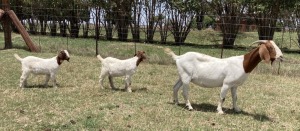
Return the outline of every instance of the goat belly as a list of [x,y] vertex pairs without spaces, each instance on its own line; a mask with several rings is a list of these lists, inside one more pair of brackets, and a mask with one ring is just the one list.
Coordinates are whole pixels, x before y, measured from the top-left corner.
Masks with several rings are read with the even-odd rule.
[[50,74],[50,71],[47,69],[45,69],[35,68],[31,70],[32,73],[37,75],[46,74]]
[[114,77],[118,77],[127,75],[131,75],[135,73],[135,70],[128,70],[130,71],[126,70],[110,70],[109,73],[110,76]]
[[201,78],[203,79],[192,79],[192,80],[191,82],[202,87],[221,87],[223,83],[223,80],[221,79],[205,79]]

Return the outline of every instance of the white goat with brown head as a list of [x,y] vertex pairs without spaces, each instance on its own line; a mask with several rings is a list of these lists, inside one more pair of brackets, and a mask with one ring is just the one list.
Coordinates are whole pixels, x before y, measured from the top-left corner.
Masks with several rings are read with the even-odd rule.
[[58,55],[54,57],[47,59],[40,58],[33,56],[28,56],[24,58],[19,57],[17,54],[14,54],[15,58],[21,62],[22,66],[22,74],[20,78],[20,87],[25,87],[27,84],[27,79],[28,77],[31,73],[39,75],[46,75],[46,80],[44,84],[45,87],[48,86],[48,82],[50,78],[53,82],[53,86],[56,87],[57,87],[56,78],[56,74],[60,66],[64,60],[65,60],[69,61],[70,57],[68,51],[66,50],[61,50]]
[[111,57],[108,57],[104,59],[99,55],[97,55],[97,57],[100,61],[102,64],[99,83],[100,83],[100,88],[103,88],[103,81],[106,76],[108,76],[110,85],[112,89],[116,89],[113,83],[113,77],[116,77],[125,76],[125,88],[128,92],[132,92],[130,85],[131,85],[131,76],[135,73],[138,66],[145,58],[146,60],[145,52],[143,51],[138,51],[134,56],[134,57],[128,59],[122,60]]
[[212,57],[207,55],[194,52],[188,52],[184,54],[179,56],[175,55],[173,51],[168,48],[165,49],[165,52],[173,58],[176,62],[177,67],[179,75],[179,79],[176,83],[173,88],[173,96],[175,104],[178,104],[178,91],[181,86],[183,86],[183,96],[185,100],[186,105],[189,110],[193,109],[189,101],[189,83],[191,82],[197,85],[204,87],[221,87],[220,100],[218,105],[217,110],[219,114],[223,114],[222,106],[226,95],[230,88],[232,96],[233,108],[237,113],[241,110],[237,106],[236,102],[237,100],[237,96],[236,91],[238,86],[242,85],[247,78],[249,74],[262,60],[273,63],[274,59],[282,58],[282,52],[274,42],[270,40],[260,40],[253,43],[259,43],[259,46],[248,53],[244,55],[239,56],[235,56],[223,59]]

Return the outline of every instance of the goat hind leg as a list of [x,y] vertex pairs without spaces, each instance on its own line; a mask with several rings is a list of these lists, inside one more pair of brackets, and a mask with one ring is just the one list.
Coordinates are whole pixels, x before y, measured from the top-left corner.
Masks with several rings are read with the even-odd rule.
[[105,71],[103,71],[103,68],[100,74],[99,79],[100,89],[104,89],[103,84],[103,82],[104,78],[109,74]]
[[183,83],[182,82],[180,78],[176,83],[173,88],[173,101],[175,105],[178,105],[179,103],[178,96],[178,92]]
[[109,75],[108,77],[109,79],[110,86],[113,90],[117,90],[116,89],[113,82],[113,77]]
[[20,78],[20,86],[19,84],[20,88],[24,88],[27,84],[27,79],[29,75],[29,72],[24,71],[23,73],[22,71],[22,74]]
[[192,111],[190,110],[193,110],[193,106],[192,108],[190,101],[189,100],[189,84],[187,83],[183,83],[183,96],[185,100],[186,106],[188,109],[188,110]]

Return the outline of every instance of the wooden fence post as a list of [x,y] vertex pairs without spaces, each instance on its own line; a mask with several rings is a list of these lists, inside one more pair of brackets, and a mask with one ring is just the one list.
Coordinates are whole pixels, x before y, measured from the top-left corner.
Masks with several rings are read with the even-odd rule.
[[16,15],[13,10],[10,10],[6,12],[9,16],[14,24],[17,28],[25,42],[32,52],[37,52],[39,51],[37,47],[35,46],[33,42],[30,38],[29,34],[28,33],[25,29],[20,21]]

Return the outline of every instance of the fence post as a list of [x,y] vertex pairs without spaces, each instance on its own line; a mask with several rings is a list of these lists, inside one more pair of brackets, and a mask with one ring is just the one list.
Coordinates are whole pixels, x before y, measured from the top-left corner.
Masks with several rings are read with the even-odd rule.
[[29,48],[32,52],[38,52],[38,49],[30,38],[29,34],[27,32],[21,23],[16,15],[13,10],[10,10],[6,12],[13,22],[15,26],[16,26],[22,37]]

